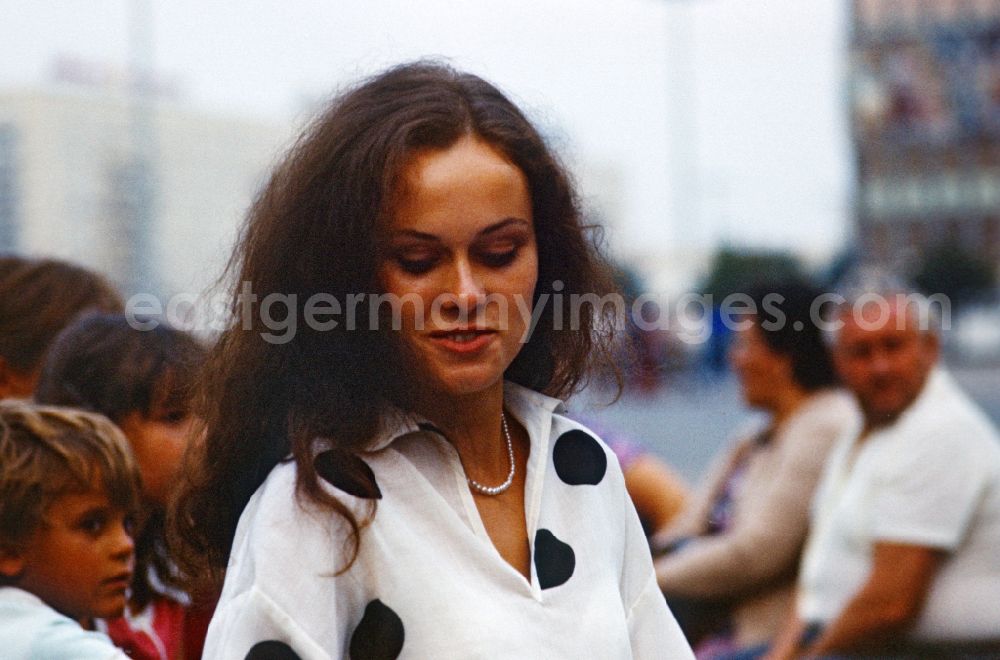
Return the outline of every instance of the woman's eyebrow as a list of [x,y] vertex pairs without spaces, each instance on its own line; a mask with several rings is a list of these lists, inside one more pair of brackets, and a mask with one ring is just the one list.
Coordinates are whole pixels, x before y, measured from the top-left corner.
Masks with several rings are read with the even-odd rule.
[[530,228],[530,223],[525,219],[517,217],[508,217],[497,222],[485,228],[479,232],[479,236],[487,235],[503,229],[512,225],[522,225]]
[[398,230],[393,230],[391,238],[410,238],[427,241],[440,241],[439,237],[435,235],[410,229],[400,229]]
[[[513,225],[521,225],[526,227],[530,227],[530,223],[524,219],[516,217],[508,217],[488,226],[479,232],[477,236],[484,236],[496,232]],[[436,242],[440,241],[440,237],[436,235],[411,229],[400,229],[392,231],[392,238],[410,238],[425,241],[432,241]]]

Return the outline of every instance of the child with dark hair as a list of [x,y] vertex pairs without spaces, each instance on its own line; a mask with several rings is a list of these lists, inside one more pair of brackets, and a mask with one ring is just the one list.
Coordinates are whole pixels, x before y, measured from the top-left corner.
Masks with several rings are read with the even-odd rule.
[[[123,314],[96,314],[81,319],[64,330],[56,339],[43,366],[36,393],[38,402],[71,406],[102,413],[119,425],[131,445],[142,476],[143,509],[136,537],[136,568],[127,609],[123,617],[105,622],[107,631],[116,644],[126,649],[131,657],[169,660],[180,657],[190,631],[186,608],[188,598],[176,588],[171,560],[165,542],[164,519],[172,485],[177,476],[183,453],[193,430],[194,420],[188,409],[194,370],[203,359],[203,348],[192,336],[161,324],[150,331],[132,328]],[[184,650],[184,657],[197,657],[189,647]]]
[[102,416],[70,409],[35,405],[13,400],[0,402],[0,649],[7,660],[30,660],[40,658],[70,658],[86,660],[127,659],[104,634],[92,631],[95,618],[118,617],[123,611],[133,569],[134,545],[131,533],[131,517],[138,504],[138,470],[122,432]]

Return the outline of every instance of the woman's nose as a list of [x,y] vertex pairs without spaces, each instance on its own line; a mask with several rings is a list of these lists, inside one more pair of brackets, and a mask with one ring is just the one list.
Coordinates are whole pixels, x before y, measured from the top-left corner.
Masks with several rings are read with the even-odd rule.
[[455,264],[452,276],[452,281],[448,293],[453,296],[457,306],[461,311],[468,312],[476,309],[484,300],[486,293],[481,277],[467,261],[460,261]]

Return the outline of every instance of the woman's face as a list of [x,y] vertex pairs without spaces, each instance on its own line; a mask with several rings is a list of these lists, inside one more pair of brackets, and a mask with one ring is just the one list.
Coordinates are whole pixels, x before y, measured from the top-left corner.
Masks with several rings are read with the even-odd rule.
[[522,347],[538,275],[538,260],[530,196],[525,174],[489,145],[470,135],[446,149],[417,152],[404,170],[405,190],[387,230],[378,276],[383,289],[400,305],[401,338],[430,387],[444,395],[463,396],[501,386],[503,375]]
[[776,398],[777,391],[789,380],[791,365],[788,357],[774,351],[767,345],[757,324],[755,323],[746,329],[735,333],[729,352],[729,361],[740,382],[743,396],[747,404],[754,408],[771,409]]

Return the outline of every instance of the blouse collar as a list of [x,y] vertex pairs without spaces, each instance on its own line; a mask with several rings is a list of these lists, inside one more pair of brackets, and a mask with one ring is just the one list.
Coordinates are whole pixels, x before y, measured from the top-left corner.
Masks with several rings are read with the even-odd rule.
[[[561,413],[566,410],[563,401],[543,394],[510,381],[504,381],[504,402],[509,411],[524,424],[532,422],[534,418],[543,416],[548,417],[555,413]],[[435,428],[433,424],[424,417],[415,413],[405,411],[387,404],[380,417],[377,431],[372,441],[366,447],[365,452],[375,452],[383,450],[400,437]]]

